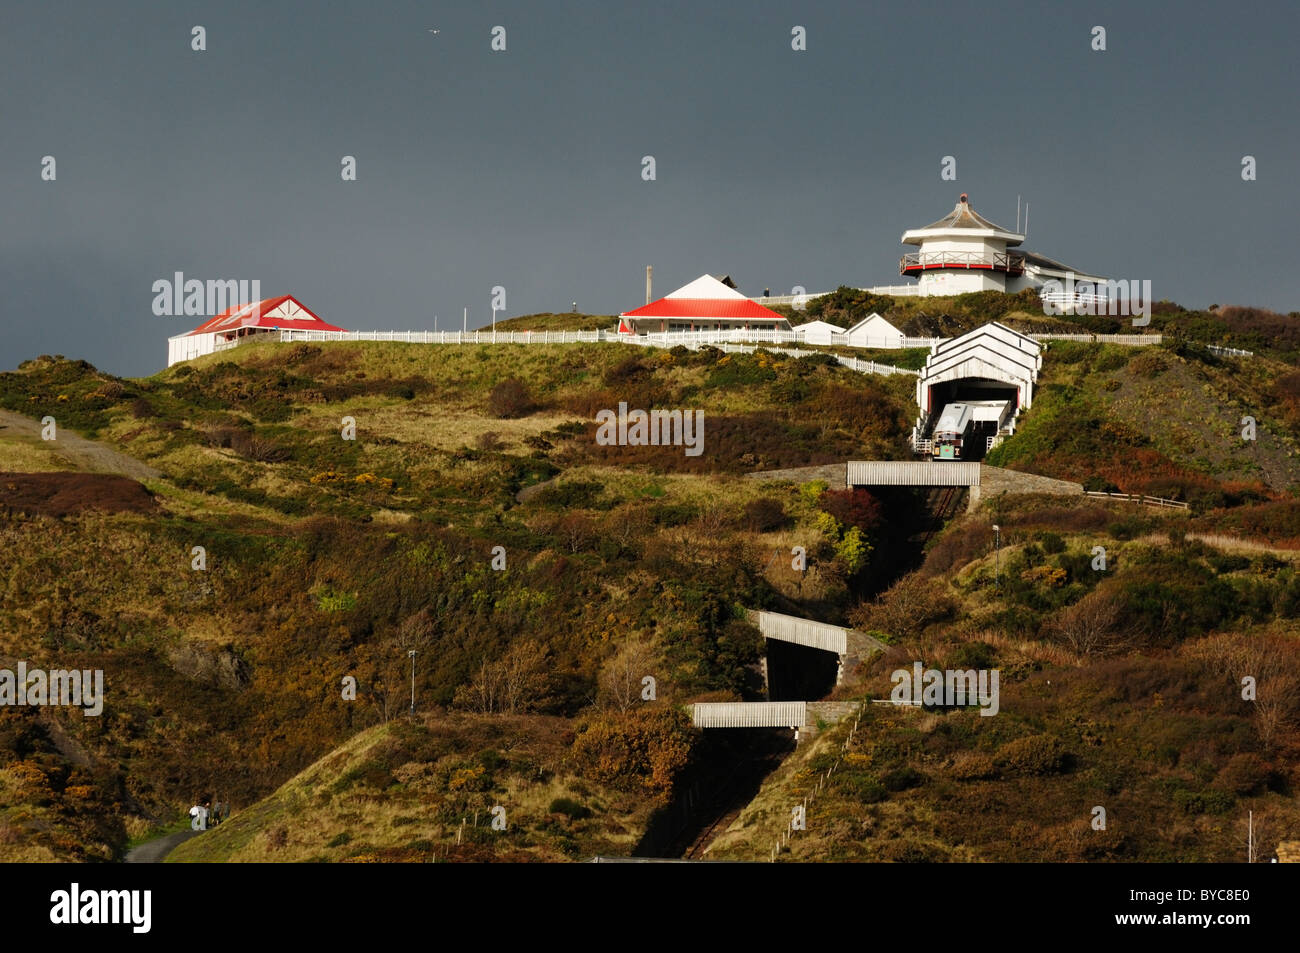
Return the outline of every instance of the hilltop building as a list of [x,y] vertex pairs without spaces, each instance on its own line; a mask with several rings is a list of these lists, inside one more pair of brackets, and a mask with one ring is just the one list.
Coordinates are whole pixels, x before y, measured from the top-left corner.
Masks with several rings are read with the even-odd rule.
[[849,328],[845,329],[820,319],[795,326],[792,330],[802,333],[802,343],[822,346],[839,345],[866,348],[900,348],[905,346],[905,335],[876,312]]
[[[1004,228],[982,217],[970,206],[967,194],[962,193],[952,212],[939,220],[923,227],[905,231],[900,241],[904,244],[918,246],[919,250],[903,255],[900,261],[900,275],[919,280],[912,294],[923,296],[961,294],[988,290],[1015,293],[1027,288],[1041,288],[1048,280],[1062,280],[1072,271],[1077,282],[1105,283],[1106,279],[1077,270],[1040,254],[1023,250],[1013,251],[1026,239],[1024,234]],[[882,293],[900,294],[900,288],[878,289]]]
[[200,325],[192,331],[168,338],[168,366],[235,346],[242,340],[255,335],[275,332],[284,329],[341,331],[345,329],[326,323],[289,294],[234,306]]
[[847,329],[847,342],[849,346],[868,348],[904,348],[904,333],[877,313],[873,313]]
[[789,331],[792,327],[786,318],[743,295],[730,282],[705,274],[666,296],[636,309],[619,315],[618,333],[641,334],[653,332],[736,329]]

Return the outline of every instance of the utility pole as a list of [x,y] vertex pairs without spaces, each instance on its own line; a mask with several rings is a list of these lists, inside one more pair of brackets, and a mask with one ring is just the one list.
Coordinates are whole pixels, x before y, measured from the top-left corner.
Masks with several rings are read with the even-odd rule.
[[463,333],[467,331],[467,308],[465,308],[463,312]]
[[996,524],[991,527],[995,533],[995,587],[1000,587],[1000,527]]
[[414,717],[415,709],[415,669],[416,649],[408,650],[408,655],[411,661],[411,690],[410,715]]

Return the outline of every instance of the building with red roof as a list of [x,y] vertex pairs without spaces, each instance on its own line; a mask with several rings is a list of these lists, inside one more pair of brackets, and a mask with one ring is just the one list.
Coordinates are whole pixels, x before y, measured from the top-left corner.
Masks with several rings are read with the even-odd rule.
[[203,323],[192,331],[168,338],[168,366],[234,346],[244,339],[257,334],[275,333],[283,329],[337,331],[346,330],[324,321],[289,294],[254,302],[237,305]]
[[631,311],[620,314],[618,333],[643,334],[651,332],[732,329],[759,329],[788,331],[792,328],[786,318],[746,297],[734,288],[711,276],[706,274],[664,297]]

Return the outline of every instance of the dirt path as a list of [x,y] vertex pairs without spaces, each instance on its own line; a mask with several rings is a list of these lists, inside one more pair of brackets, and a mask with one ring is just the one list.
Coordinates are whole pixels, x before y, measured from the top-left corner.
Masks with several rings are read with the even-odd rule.
[[183,842],[197,835],[202,832],[191,830],[184,830],[145,842],[130,850],[125,857],[125,863],[161,863],[169,852]]
[[163,476],[161,472],[134,458],[96,442],[84,438],[67,429],[61,427],[57,428],[57,439],[51,442],[41,441],[41,424],[38,420],[0,409],[0,434],[11,435],[16,434],[32,438],[70,461],[79,469],[93,472],[119,474],[139,481],[158,479]]

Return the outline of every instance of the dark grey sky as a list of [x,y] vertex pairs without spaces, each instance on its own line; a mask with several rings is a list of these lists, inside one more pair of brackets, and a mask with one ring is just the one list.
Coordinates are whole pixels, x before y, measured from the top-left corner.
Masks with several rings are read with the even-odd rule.
[[[1197,307],[1226,302],[1299,309],[1295,225],[1300,159],[1294,48],[1300,9],[1296,3],[1113,2],[735,3],[520,3],[46,2],[6,5],[0,37],[0,369],[44,352],[84,358],[115,374],[150,374],[165,365],[165,338],[200,322],[152,315],[152,282],[172,276],[261,279],[263,294],[292,293],[328,321],[353,329],[457,327],[467,305],[472,327],[488,322],[491,286],[507,288],[507,316],[569,308],[614,313],[642,303],[645,264],[654,264],[657,295],[707,272],[732,274],[746,293],[897,283],[898,236],[948,212],[963,189],[981,215],[1014,226],[1017,193],[1032,205],[1027,247],[1101,275],[1152,280],[1154,296]],[[957,182],[940,181],[941,156],[957,157]],[[57,182],[39,180],[41,156],[57,158]],[[357,156],[358,181],[341,181],[340,158]],[[190,51],[190,28],[207,27],[207,52]],[[1257,157],[1258,181],[1241,181],[1241,157]],[[791,27],[807,27],[807,52],[791,51]],[[507,52],[490,52],[491,29],[507,28]],[[1107,28],[1107,51],[1090,50],[1092,26]],[[641,158],[656,157],[658,181],[641,181]]]

